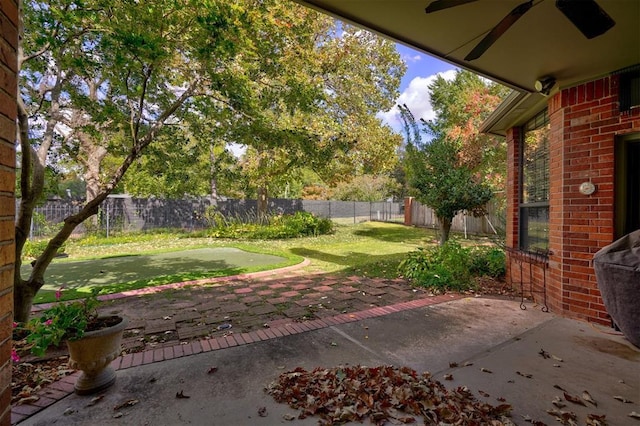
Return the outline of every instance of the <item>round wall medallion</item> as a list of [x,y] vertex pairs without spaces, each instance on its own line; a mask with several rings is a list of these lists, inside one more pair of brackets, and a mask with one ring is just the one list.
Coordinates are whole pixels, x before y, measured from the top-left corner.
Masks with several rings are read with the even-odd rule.
[[595,185],[591,182],[584,182],[580,185],[579,190],[579,192],[584,195],[590,195],[594,193],[596,189]]

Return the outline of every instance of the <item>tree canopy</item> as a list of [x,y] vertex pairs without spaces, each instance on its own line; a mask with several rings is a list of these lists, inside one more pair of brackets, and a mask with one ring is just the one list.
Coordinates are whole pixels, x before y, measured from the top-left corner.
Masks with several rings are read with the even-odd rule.
[[[283,43],[271,33],[272,40],[262,37],[257,64],[278,64],[278,73],[259,73],[255,76],[265,80],[260,84],[254,84],[249,95],[256,107],[251,113],[252,119],[238,121],[230,129],[229,138],[248,147],[242,162],[242,169],[252,186],[257,188],[260,210],[264,210],[268,193],[300,173],[300,168],[310,168],[331,185],[347,175],[390,169],[396,160],[393,153],[402,140],[376,118],[376,113],[389,108],[398,94],[399,83],[405,67],[392,43],[370,33],[345,25],[338,27],[335,22],[310,10],[281,4],[282,10],[272,9],[265,13],[278,14],[278,22],[287,22],[286,30],[298,35]],[[283,92],[278,92],[278,88],[288,88]]]

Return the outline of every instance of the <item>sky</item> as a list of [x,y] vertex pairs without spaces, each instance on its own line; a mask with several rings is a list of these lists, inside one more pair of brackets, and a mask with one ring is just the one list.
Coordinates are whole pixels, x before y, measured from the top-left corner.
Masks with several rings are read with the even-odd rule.
[[433,119],[434,114],[430,104],[430,94],[427,86],[440,74],[446,79],[453,79],[457,68],[453,65],[397,43],[396,48],[407,66],[407,70],[401,82],[399,98],[395,102],[396,106],[389,111],[377,114],[382,120],[396,131],[402,133],[402,124],[397,106],[399,104],[406,104],[417,120],[421,118],[426,120]]

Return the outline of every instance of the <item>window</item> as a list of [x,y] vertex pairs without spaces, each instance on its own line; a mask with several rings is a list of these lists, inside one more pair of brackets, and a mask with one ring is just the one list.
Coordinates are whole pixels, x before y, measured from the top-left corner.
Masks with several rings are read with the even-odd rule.
[[633,67],[633,68],[621,73],[619,85],[620,95],[619,101],[620,103],[620,112],[624,113],[630,111],[634,108],[640,107],[640,68],[637,66]]
[[549,120],[546,109],[524,125],[521,149],[520,219],[519,246],[521,250],[539,252],[548,250],[549,208]]
[[617,239],[640,228],[640,132],[617,137],[616,141],[615,150],[615,183],[614,188],[615,194],[614,198],[615,202],[615,238]]

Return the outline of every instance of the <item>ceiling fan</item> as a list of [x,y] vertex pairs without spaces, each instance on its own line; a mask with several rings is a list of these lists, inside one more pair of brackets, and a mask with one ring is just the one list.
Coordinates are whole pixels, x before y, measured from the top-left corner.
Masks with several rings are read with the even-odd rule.
[[[615,21],[593,0],[556,0],[555,5],[588,40],[603,34],[615,25]],[[489,32],[463,60],[471,61],[480,57],[519,19],[535,4],[530,0],[518,5],[495,26]],[[424,9],[427,14],[477,1],[478,0],[435,0]]]

